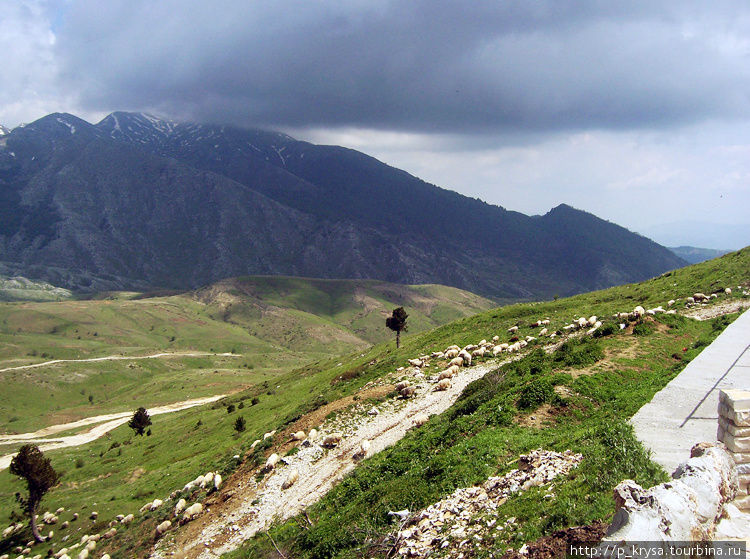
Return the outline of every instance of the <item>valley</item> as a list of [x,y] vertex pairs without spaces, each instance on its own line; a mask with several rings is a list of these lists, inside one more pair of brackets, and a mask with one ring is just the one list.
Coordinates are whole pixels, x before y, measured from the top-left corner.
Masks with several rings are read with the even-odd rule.
[[[547,302],[523,303],[481,311],[436,327],[408,330],[398,350],[383,325],[383,312],[404,303],[411,316],[428,322],[441,306],[424,300],[425,290],[445,294],[443,287],[418,288],[411,303],[382,295],[397,288],[381,286],[379,295],[371,292],[372,329],[362,310],[340,308],[338,301],[371,301],[313,283],[312,291],[289,289],[305,280],[282,278],[275,284],[262,278],[242,287],[215,287],[189,294],[140,299],[129,294],[96,301],[63,301],[57,313],[46,303],[12,303],[6,310],[6,341],[18,334],[31,348],[31,339],[53,357],[69,343],[83,360],[111,356],[103,339],[134,340],[122,345],[124,359],[85,363],[60,363],[1,373],[20,386],[33,386],[43,376],[56,375],[61,385],[87,370],[93,379],[133,374],[132,362],[151,369],[147,387],[137,388],[147,376],[117,381],[135,406],[153,394],[154,400],[176,394],[184,382],[186,398],[237,391],[209,404],[155,417],[151,437],[135,437],[124,424],[84,446],[48,451],[55,467],[64,473],[63,482],[45,500],[47,508],[78,512],[81,518],[67,529],[71,538],[103,529],[114,516],[137,511],[147,500],[164,499],[206,470],[220,472],[226,481],[219,492],[189,491],[183,495],[211,509],[192,523],[169,531],[158,545],[158,555],[189,550],[192,557],[207,546],[226,551],[240,545],[230,557],[258,557],[276,553],[265,529],[284,553],[301,557],[346,556],[355,549],[373,551],[388,543],[393,524],[387,511],[426,506],[453,491],[507,470],[519,454],[538,447],[583,452],[582,475],[557,482],[554,501],[545,501],[537,491],[511,498],[497,513],[522,520],[524,531],[494,536],[490,547],[517,547],[554,529],[605,519],[611,508],[611,486],[626,476],[648,485],[664,478],[623,423],[748,304],[750,249],[700,264],[670,272],[646,281]],[[515,361],[478,357],[478,364],[461,372],[448,392],[432,391],[441,360],[424,366],[416,400],[397,400],[393,385],[418,373],[406,360],[499,335],[501,342],[513,336],[506,330],[519,325],[519,336],[537,336]],[[555,332],[578,316],[598,315],[606,328],[615,312],[664,304],[678,298],[677,314],[648,316],[643,327],[611,330],[600,338],[574,337],[561,355],[559,341],[548,358],[532,321],[548,317]],[[55,411],[37,402],[26,403],[30,419],[5,420],[6,429],[32,431],[50,424],[119,410],[110,397],[97,412],[99,393],[92,388],[93,403],[74,388],[58,392],[72,403]],[[114,557],[150,557],[155,525],[171,517],[169,499],[164,509],[136,515],[137,523],[118,527],[116,537],[99,545]],[[286,493],[277,486],[310,450],[290,442],[291,432],[313,428],[346,433],[342,446],[321,461]],[[313,324],[334,324],[361,342],[335,353],[317,345],[304,361],[292,349],[296,338],[289,326],[302,315]],[[557,393],[542,405],[523,408],[518,399],[528,387],[545,380]],[[259,300],[283,310],[282,300],[292,312],[273,311],[285,326],[264,323],[273,336],[261,334]],[[0,505],[13,511],[13,493],[20,485],[5,471],[0,473]],[[2,368],[42,364],[42,354],[17,357],[6,346]],[[253,357],[256,346],[275,356],[274,367],[246,369],[240,365]],[[117,329],[96,322],[98,336],[77,340],[81,332],[92,332],[92,318],[105,312],[117,318]],[[693,292],[723,293],[706,305],[685,309],[684,299]],[[215,351],[230,354],[133,360],[155,353]],[[279,472],[261,475],[260,469],[272,451],[282,456]],[[372,442],[370,456],[354,463],[350,455],[364,438]],[[30,326],[19,332],[18,305],[28,305]],[[20,407],[30,391],[17,390],[6,396],[10,405]],[[433,415],[427,424],[415,429],[414,416],[424,410]],[[285,523],[267,524],[275,509],[293,518]],[[274,504],[265,517],[256,516],[258,503]],[[248,428],[240,434],[232,427],[241,414]],[[472,298],[466,293],[455,293],[459,308]],[[150,319],[144,322],[125,320],[132,311]],[[220,530],[229,516],[235,520],[231,532]],[[592,350],[605,356],[578,363]],[[320,468],[321,484],[312,484],[315,468]],[[244,307],[241,301],[251,293],[258,297]],[[94,509],[101,520],[82,520]],[[235,336],[219,346],[219,335]],[[374,407],[381,411],[374,418],[366,413]],[[260,528],[259,537],[243,541]]]

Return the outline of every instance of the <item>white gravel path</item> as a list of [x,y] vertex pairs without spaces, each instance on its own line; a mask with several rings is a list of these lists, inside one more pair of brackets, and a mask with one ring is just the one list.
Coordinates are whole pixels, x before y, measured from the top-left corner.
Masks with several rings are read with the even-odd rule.
[[[258,532],[266,529],[275,521],[282,521],[296,515],[325,495],[338,481],[355,468],[356,463],[352,458],[363,440],[371,441],[370,456],[396,443],[414,426],[413,419],[416,414],[440,414],[450,407],[468,384],[500,366],[504,361],[494,360],[464,370],[452,379],[452,387],[445,391],[433,391],[435,384],[423,380],[419,385],[417,396],[396,406],[382,405],[383,411],[376,416],[358,415],[356,421],[347,428],[335,428],[345,434],[342,445],[327,451],[316,444],[301,448],[297,454],[282,459],[287,464],[279,466],[259,483],[252,479],[241,486],[226,488],[242,498],[237,499],[233,510],[217,516],[210,513],[196,521],[205,523],[199,534],[191,541],[180,545],[180,550],[189,557],[214,558],[235,549]],[[293,468],[299,471],[299,481],[289,489],[282,490],[281,485]],[[152,558],[169,557],[173,550],[163,540],[153,553]],[[335,429],[323,425],[318,440]]]

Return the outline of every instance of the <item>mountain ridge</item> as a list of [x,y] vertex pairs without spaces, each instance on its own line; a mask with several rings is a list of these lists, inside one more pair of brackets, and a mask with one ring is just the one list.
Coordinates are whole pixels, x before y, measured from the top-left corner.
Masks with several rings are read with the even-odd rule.
[[435,283],[450,285],[502,300],[569,294],[649,277],[686,264],[662,246],[585,212],[562,205],[539,217],[531,217],[436,187],[365,154],[338,146],[319,146],[275,132],[169,121],[140,113],[115,112],[94,125],[65,113],[54,113],[9,133],[0,149],[0,199],[5,225],[0,225],[0,260],[24,264],[82,268],[93,274],[113,275],[160,287],[193,288],[227,277],[251,274],[276,274],[331,278],[369,278],[408,284]]

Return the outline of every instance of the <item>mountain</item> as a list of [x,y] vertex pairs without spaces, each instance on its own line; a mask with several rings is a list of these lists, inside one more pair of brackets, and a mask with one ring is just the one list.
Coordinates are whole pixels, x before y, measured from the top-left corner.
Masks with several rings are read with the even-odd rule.
[[719,257],[732,251],[729,250],[722,250],[703,248],[688,246],[681,246],[677,247],[666,247],[679,257],[692,264],[696,264],[701,262]]
[[166,121],[142,114],[117,112],[92,125],[70,114],[53,114],[10,132],[0,147],[0,260],[28,265],[79,269],[95,276],[122,278],[120,287],[144,283],[171,288],[194,288],[222,278],[250,274],[290,275],[329,278],[370,278],[407,284],[436,283],[455,286],[500,300],[569,294],[647,278],[686,264],[667,249],[612,223],[564,205],[534,218],[439,188],[359,152],[341,147],[313,145],[276,132]]

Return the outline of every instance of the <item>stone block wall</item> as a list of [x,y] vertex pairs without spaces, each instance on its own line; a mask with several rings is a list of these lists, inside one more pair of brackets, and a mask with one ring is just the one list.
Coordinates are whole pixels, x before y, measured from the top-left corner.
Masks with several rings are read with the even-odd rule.
[[734,389],[720,390],[719,397],[719,422],[717,439],[725,444],[734,459],[739,480],[739,488],[735,504],[740,510],[750,510],[750,391]]

